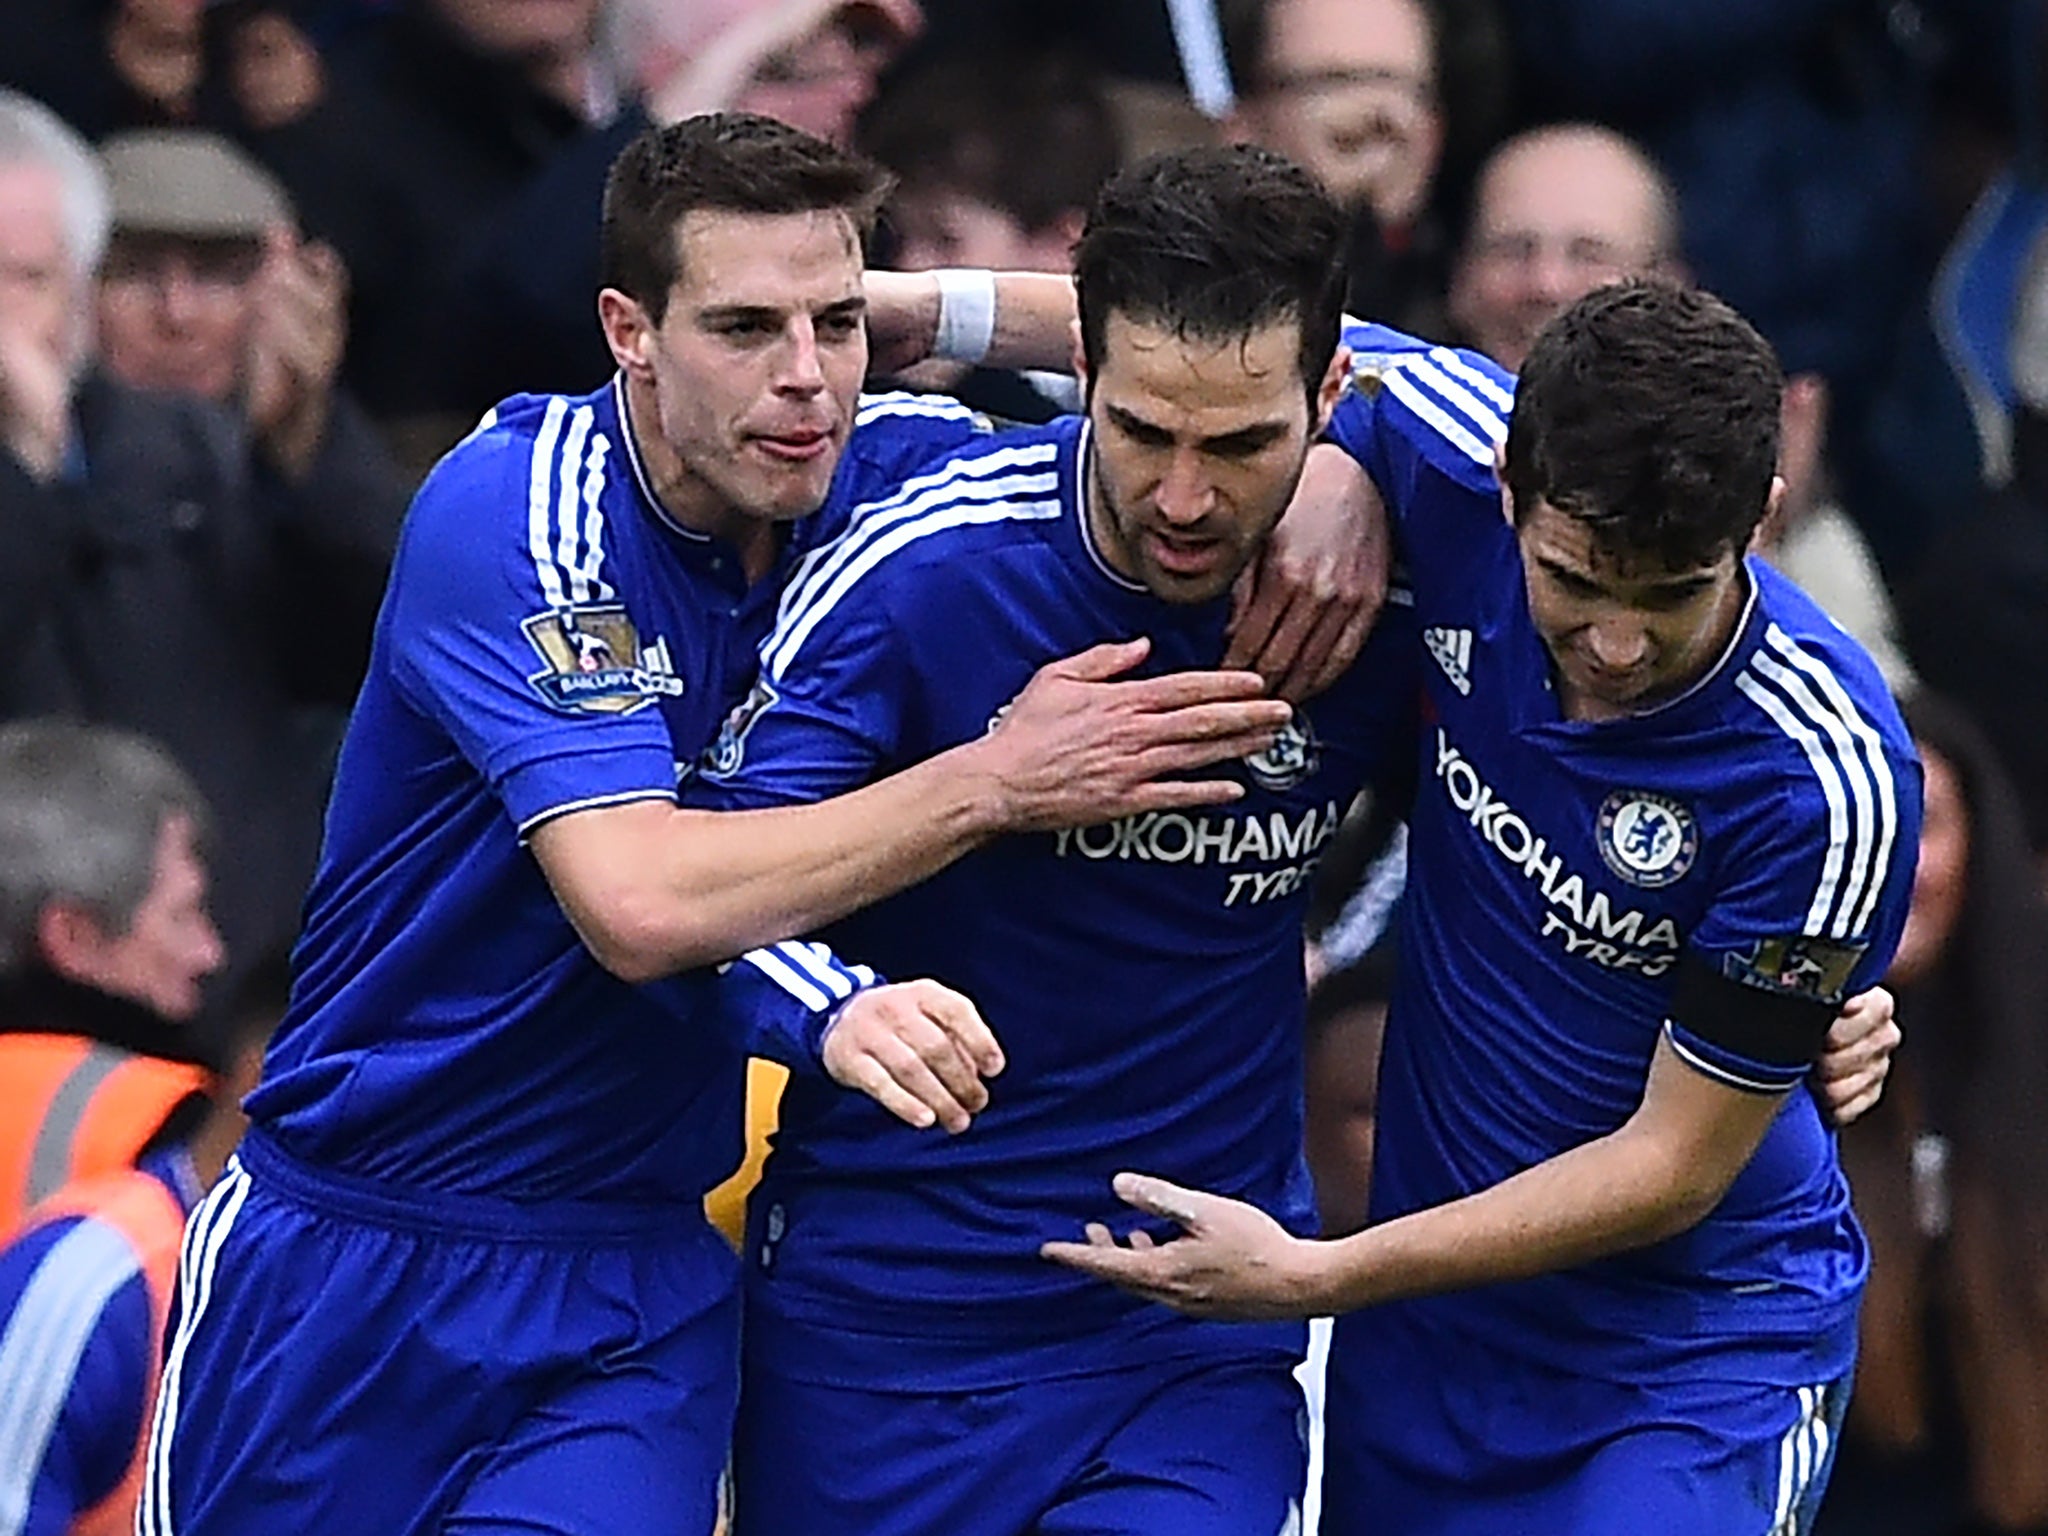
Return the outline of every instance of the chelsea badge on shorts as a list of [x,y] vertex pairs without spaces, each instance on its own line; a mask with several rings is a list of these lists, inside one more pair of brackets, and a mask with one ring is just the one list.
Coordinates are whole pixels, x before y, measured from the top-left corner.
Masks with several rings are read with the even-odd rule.
[[1678,801],[1652,792],[1631,790],[1612,793],[1602,803],[1598,816],[1598,847],[1609,869],[1632,885],[1657,889],[1681,879],[1692,866],[1698,849],[1698,825],[1690,809]]

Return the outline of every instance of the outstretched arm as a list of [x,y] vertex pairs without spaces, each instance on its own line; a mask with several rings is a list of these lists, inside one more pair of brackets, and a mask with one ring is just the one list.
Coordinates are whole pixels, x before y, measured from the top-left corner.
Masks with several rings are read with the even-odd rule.
[[1783,1104],[1782,1096],[1734,1089],[1689,1067],[1666,1038],[1660,1040],[1639,1108],[1620,1129],[1525,1170],[1477,1194],[1408,1215],[1332,1243],[1294,1238],[1252,1206],[1129,1173],[1117,1176],[1117,1193],[1131,1205],[1182,1226],[1184,1235],[1156,1246],[1141,1233],[1121,1248],[1103,1226],[1090,1225],[1087,1242],[1046,1244],[1044,1255],[1194,1315],[1233,1318],[1295,1317],[1347,1311],[1397,1299],[1535,1276],[1655,1242],[1684,1231],[1706,1216],[1747,1162]]

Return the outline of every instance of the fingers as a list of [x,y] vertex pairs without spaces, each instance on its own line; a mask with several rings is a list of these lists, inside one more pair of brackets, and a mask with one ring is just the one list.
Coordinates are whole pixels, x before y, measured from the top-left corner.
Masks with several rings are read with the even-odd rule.
[[1087,681],[1105,681],[1126,672],[1141,662],[1150,650],[1150,639],[1139,637],[1129,641],[1104,643],[1041,668],[1038,676],[1055,675]]
[[1193,670],[1173,672],[1155,677],[1118,683],[1123,702],[1134,710],[1161,714],[1213,704],[1256,706],[1253,713],[1272,722],[1276,728],[1291,716],[1291,707],[1268,697],[1266,681],[1255,671]]
[[1119,1198],[1138,1209],[1171,1221],[1184,1229],[1193,1230],[1199,1225],[1200,1202],[1205,1198],[1200,1193],[1152,1176],[1126,1172],[1115,1175],[1112,1187]]
[[1234,589],[1234,609],[1227,636],[1228,644],[1221,665],[1227,669],[1257,669],[1257,659],[1271,648],[1272,639],[1289,610],[1291,590],[1278,580],[1266,579],[1266,565],[1263,556],[1242,572]]
[[1859,1119],[1879,1102],[1882,1092],[1882,1081],[1841,1105],[1830,1107],[1830,1118],[1837,1129],[1845,1128]]
[[968,1000],[933,983],[921,982],[871,988],[850,1001],[824,1037],[824,1065],[835,1081],[865,1093],[904,1122],[922,1130],[937,1123],[953,1135],[963,1132],[989,1101],[983,1075],[1001,1070],[1004,1058],[992,1034]]
[[1326,609],[1303,642],[1296,659],[1275,683],[1273,691],[1284,700],[1297,704],[1331,687],[1351,665],[1362,648],[1377,614],[1376,608],[1346,604]]
[[913,984],[919,988],[919,1003],[925,1014],[952,1042],[960,1056],[984,1076],[998,1076],[1005,1066],[1005,1056],[994,1034],[969,998],[935,983],[922,982]]

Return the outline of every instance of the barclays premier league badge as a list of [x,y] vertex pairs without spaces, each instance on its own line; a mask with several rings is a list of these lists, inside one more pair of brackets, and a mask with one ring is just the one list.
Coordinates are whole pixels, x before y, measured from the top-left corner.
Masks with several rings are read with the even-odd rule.
[[1679,880],[1690,870],[1698,849],[1697,822],[1688,807],[1668,797],[1644,791],[1623,791],[1608,795],[1599,810],[1597,843],[1602,857],[1612,871],[1632,885],[1657,889]]

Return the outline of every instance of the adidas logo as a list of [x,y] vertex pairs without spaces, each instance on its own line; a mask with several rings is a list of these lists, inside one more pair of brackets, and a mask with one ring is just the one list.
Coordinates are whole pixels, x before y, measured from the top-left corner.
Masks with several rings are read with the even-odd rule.
[[1472,631],[1466,628],[1430,627],[1423,632],[1424,643],[1455,689],[1463,696],[1471,693],[1470,670]]

